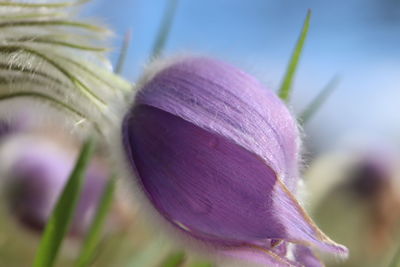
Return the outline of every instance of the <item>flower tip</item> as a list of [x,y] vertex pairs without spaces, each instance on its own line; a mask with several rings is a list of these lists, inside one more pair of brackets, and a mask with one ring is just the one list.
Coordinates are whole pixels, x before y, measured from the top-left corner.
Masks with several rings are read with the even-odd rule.
[[334,253],[337,257],[343,260],[347,259],[349,256],[349,249],[346,247],[340,244],[338,244],[332,241],[330,241],[330,252]]

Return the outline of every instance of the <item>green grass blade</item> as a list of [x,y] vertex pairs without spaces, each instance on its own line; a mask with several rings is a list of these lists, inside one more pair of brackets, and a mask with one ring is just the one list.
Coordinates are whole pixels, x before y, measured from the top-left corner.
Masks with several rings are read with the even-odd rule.
[[114,72],[118,74],[122,73],[126,58],[131,39],[131,32],[129,31],[127,31],[124,37],[123,43],[121,48]]
[[116,179],[113,175],[104,189],[101,199],[97,208],[96,214],[93,220],[89,231],[85,238],[85,240],[81,249],[76,266],[81,267],[89,266],[94,257],[95,251],[100,240],[102,228],[104,224],[107,217],[108,212],[111,206],[116,185]]
[[290,101],[290,97],[292,89],[292,85],[295,74],[301,55],[308,32],[310,24],[311,14],[311,10],[308,10],[307,14],[301,33],[294,50],[288,66],[280,88],[278,94],[280,98],[286,102]]
[[299,116],[298,118],[299,122],[303,125],[307,123],[326,101],[338,86],[339,80],[338,76],[333,77],[330,81],[320,92],[306,108]]
[[53,211],[47,224],[41,241],[39,245],[33,267],[50,267],[54,265],[56,259],[63,240],[68,231],[70,223],[73,217],[76,206],[78,202],[84,179],[85,172],[87,167],[94,152],[94,140],[89,138],[82,147],[79,157],[64,189]]
[[161,53],[164,47],[168,37],[173,21],[176,11],[178,4],[178,0],[169,0],[168,5],[163,18],[162,21],[160,29],[157,35],[157,37],[152,50],[151,57],[151,58],[155,58],[159,56]]
[[163,267],[177,267],[182,265],[185,259],[185,254],[183,251],[179,251],[171,254],[164,260],[160,266]]

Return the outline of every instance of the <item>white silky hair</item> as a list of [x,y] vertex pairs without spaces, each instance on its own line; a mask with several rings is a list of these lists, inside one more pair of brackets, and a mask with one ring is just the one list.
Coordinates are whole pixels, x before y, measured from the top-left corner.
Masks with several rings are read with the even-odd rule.
[[[103,135],[107,135],[118,122],[119,109],[126,100],[126,96],[131,89],[131,84],[112,72],[111,64],[104,54],[108,51],[107,39],[112,33],[105,27],[98,26],[100,22],[83,21],[75,17],[76,6],[88,1],[84,0],[44,1],[36,0],[32,1],[9,1],[0,3],[0,95],[1,107],[10,102],[16,107],[0,113],[0,120],[9,117],[11,113],[25,109],[44,117],[52,113],[62,112],[63,116],[55,116],[53,121],[70,129],[75,129],[77,134],[87,131],[95,130]],[[22,106],[18,104],[23,99],[32,104]]]

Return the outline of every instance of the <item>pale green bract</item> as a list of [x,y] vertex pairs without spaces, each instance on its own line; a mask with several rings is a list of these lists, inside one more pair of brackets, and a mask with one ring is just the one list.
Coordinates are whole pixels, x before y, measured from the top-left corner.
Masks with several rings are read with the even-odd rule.
[[[52,1],[4,1],[0,2],[0,101],[9,101],[21,98],[30,99],[43,102],[66,113],[65,119],[84,127],[93,127],[103,135],[110,124],[116,123],[119,105],[117,101],[124,101],[125,96],[131,89],[131,84],[116,75],[112,71],[111,64],[105,56],[107,49],[105,41],[111,32],[107,29],[91,23],[74,19],[76,5],[88,2],[84,0],[56,2]],[[108,103],[114,103],[111,107]]]

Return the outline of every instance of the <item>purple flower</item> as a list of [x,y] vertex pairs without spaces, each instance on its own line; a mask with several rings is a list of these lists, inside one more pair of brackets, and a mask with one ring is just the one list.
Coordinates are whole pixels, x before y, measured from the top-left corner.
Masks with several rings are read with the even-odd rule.
[[[74,159],[77,154],[61,145],[54,140],[49,140],[43,137],[22,135],[10,138],[7,143],[2,145],[1,154],[1,158],[8,164],[2,164],[2,170],[8,195],[8,205],[12,214],[25,226],[36,231],[42,231],[68,179],[74,165]],[[78,236],[84,234],[90,224],[105,185],[107,172],[98,163],[93,162],[87,171],[86,181],[72,222],[70,234]]]
[[122,130],[124,147],[134,173],[148,198],[160,214],[170,223],[193,238],[214,247],[223,254],[278,266],[288,266],[294,263],[286,257],[288,243],[301,244],[318,248],[332,253],[347,254],[347,249],[334,243],[317,228],[295,198],[299,175],[298,170],[300,139],[296,122],[282,101],[272,92],[266,89],[253,77],[225,63],[207,58],[186,58],[170,64],[156,73],[145,78],[130,110],[124,119]]

